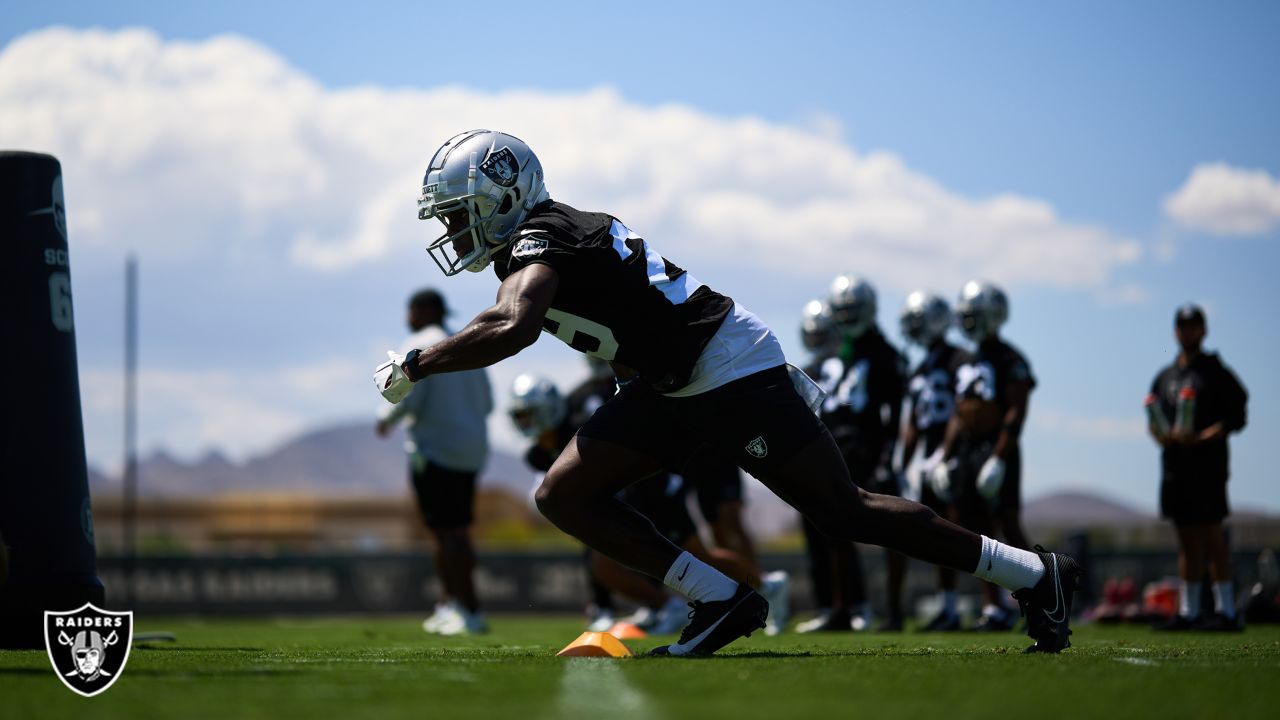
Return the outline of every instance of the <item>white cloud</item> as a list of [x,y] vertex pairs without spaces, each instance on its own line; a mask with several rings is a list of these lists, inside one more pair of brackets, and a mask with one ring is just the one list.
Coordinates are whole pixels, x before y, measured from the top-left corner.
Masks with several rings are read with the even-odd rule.
[[1114,268],[1139,258],[1139,245],[1095,227],[1063,221],[1046,202],[1013,194],[974,200],[949,190],[887,152],[862,153],[844,143],[831,119],[818,117],[803,127],[708,115],[688,106],[638,106],[606,88],[564,94],[530,90],[489,94],[460,87],[325,89],[261,45],[228,35],[197,42],[163,41],[148,29],[116,32],[49,29],[20,37],[0,54],[0,143],[55,152],[65,165],[73,236],[81,243],[140,247],[153,257],[219,257],[246,264],[270,257],[332,271],[385,259],[397,244],[421,241],[431,231],[416,221],[414,202],[424,163],[435,146],[461,128],[497,126],[521,136],[540,152],[553,194],[579,206],[616,212],[677,261],[762,269],[823,283],[836,267],[854,269],[898,290],[921,284],[950,288],[977,274],[1012,284],[1094,289],[1107,283]]
[[[327,89],[260,44],[229,35],[193,42],[163,40],[150,30],[105,31],[52,28],[24,35],[0,50],[0,146],[52,152],[63,162],[71,239],[80,263],[88,256],[114,268],[125,250],[139,251],[154,281],[144,291],[145,302],[176,308],[147,326],[151,362],[184,355],[182,348],[161,347],[167,327],[188,321],[183,302],[215,308],[198,337],[220,338],[225,351],[203,368],[175,362],[143,367],[143,445],[164,444],[189,456],[215,444],[242,458],[323,419],[371,414],[376,404],[367,377],[401,311],[387,307],[385,289],[440,280],[420,249],[438,230],[417,221],[415,202],[425,163],[437,145],[463,128],[500,127],[529,141],[543,160],[553,196],[584,208],[614,212],[674,260],[710,282],[717,272],[727,285],[767,277],[799,303],[826,287],[832,274],[850,269],[875,279],[883,296],[923,285],[944,291],[978,275],[1012,286],[1052,286],[1128,301],[1140,293],[1114,284],[1114,270],[1139,258],[1139,244],[1097,227],[1063,220],[1046,201],[1013,194],[973,199],[943,186],[888,152],[862,152],[847,144],[836,121],[818,114],[794,127],[750,117],[721,118],[684,105],[637,105],[607,87],[571,93],[525,90],[490,93],[459,87]],[[111,345],[81,354],[90,457],[117,457],[120,384],[98,358],[119,352]],[[567,386],[582,368],[541,349],[492,373],[500,397],[516,372],[541,368]],[[454,278],[447,289],[454,307],[478,307],[493,295],[492,277]],[[326,346],[320,357],[294,357],[308,335]],[[498,445],[519,444],[500,416],[492,427]],[[233,358],[237,342],[255,350],[254,361]],[[115,287],[98,289],[97,297],[118,297]],[[173,295],[185,283],[193,292]]]
[[1280,228],[1280,181],[1265,170],[1237,168],[1223,163],[1209,163],[1196,166],[1181,187],[1164,200],[1164,209],[1167,215],[1186,228],[1222,235],[1256,235],[1268,233]]

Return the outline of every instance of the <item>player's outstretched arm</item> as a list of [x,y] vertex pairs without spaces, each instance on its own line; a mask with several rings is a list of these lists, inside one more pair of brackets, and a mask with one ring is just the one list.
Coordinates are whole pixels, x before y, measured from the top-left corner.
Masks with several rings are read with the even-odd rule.
[[480,313],[460,331],[443,341],[421,351],[410,374],[414,380],[428,375],[487,367],[519,352],[537,339],[544,319],[558,288],[558,276],[555,270],[545,264],[533,264],[521,269],[507,277],[499,287],[495,304]]

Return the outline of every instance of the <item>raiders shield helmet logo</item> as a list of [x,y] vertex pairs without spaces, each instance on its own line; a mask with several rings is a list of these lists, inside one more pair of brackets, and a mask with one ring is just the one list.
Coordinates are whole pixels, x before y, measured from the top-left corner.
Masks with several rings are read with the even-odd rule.
[[745,449],[748,453],[757,458],[762,458],[766,457],[768,452],[767,445],[762,436],[761,435],[749,442]]
[[506,147],[490,154],[480,166],[481,171],[494,182],[503,187],[510,187],[514,185],[519,173],[519,165],[514,153]]
[[63,683],[74,692],[86,697],[93,697],[105,691],[118,679],[127,662],[131,646],[133,625],[133,613],[104,611],[88,603],[77,610],[64,612],[46,611],[44,627],[47,651],[55,672]]

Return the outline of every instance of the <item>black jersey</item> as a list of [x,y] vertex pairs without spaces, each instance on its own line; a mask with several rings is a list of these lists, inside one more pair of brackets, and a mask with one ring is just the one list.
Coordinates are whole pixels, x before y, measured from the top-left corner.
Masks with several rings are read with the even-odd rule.
[[687,385],[700,354],[733,307],[733,300],[696,281],[683,269],[661,256],[643,239],[610,214],[581,212],[563,203],[547,201],[536,206],[514,231],[512,241],[494,257],[494,269],[500,280],[530,264],[545,264],[557,270],[559,284],[542,328],[577,350],[629,367],[658,392],[669,393]]
[[854,343],[823,362],[818,383],[827,393],[821,413],[821,417],[847,458],[856,456],[857,461],[873,465],[884,461],[896,440],[905,383],[905,362],[900,353],[890,345],[878,328],[872,328]]
[[[1242,429],[1246,425],[1248,393],[1234,374],[1214,353],[1200,353],[1184,369],[1175,362],[1161,370],[1154,379],[1150,389],[1170,428],[1175,426],[1180,397],[1188,387],[1194,396],[1192,430],[1197,433],[1220,421],[1228,433]],[[1215,441],[1191,445],[1168,445],[1162,449],[1162,468],[1166,477],[1177,476],[1225,480],[1229,472],[1229,460],[1226,434]]]
[[918,431],[923,444],[924,457],[928,457],[943,442],[947,424],[954,411],[956,380],[960,367],[972,361],[968,353],[946,342],[940,342],[928,351],[918,367],[911,373],[907,393],[912,423]]
[[997,404],[1003,411],[1011,405],[1006,392],[1010,382],[1028,382],[1031,388],[1036,387],[1036,380],[1027,359],[1013,346],[997,338],[991,338],[981,343],[975,352],[957,369],[956,388],[957,398],[974,398]]

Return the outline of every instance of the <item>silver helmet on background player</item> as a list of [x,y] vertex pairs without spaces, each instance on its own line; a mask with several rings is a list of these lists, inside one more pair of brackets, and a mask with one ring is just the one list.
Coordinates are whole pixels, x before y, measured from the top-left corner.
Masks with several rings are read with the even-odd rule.
[[801,330],[801,339],[806,350],[816,354],[824,352],[832,346],[835,337],[834,326],[829,306],[823,301],[815,299],[807,302],[802,311]]
[[526,373],[516,377],[512,384],[508,409],[508,413],[513,423],[524,437],[531,438],[557,426],[563,420],[567,410],[567,402],[550,380],[531,374]]
[[844,274],[835,278],[831,286],[828,303],[835,326],[844,337],[855,339],[862,335],[876,323],[876,294],[874,288],[866,280],[851,274]]
[[925,291],[914,291],[908,295],[899,315],[900,328],[904,337],[922,347],[927,348],[945,335],[952,322],[952,314],[947,302],[935,294]]
[[970,281],[962,288],[956,308],[956,322],[965,336],[975,342],[981,343],[987,338],[995,336],[1002,325],[1008,320],[1009,306],[1005,293],[997,286],[992,283],[983,281]]
[[436,151],[424,176],[422,193],[418,201],[419,219],[437,218],[445,225],[445,233],[426,246],[429,254],[448,277],[466,269],[473,272],[484,271],[493,253],[508,243],[516,226],[525,218],[532,207],[548,198],[540,161],[524,142],[508,134],[486,130],[472,130],[454,136]]

